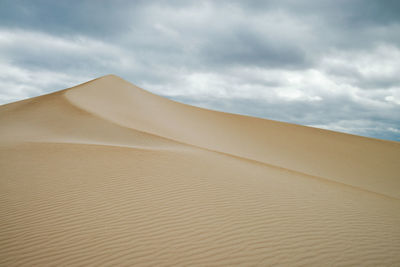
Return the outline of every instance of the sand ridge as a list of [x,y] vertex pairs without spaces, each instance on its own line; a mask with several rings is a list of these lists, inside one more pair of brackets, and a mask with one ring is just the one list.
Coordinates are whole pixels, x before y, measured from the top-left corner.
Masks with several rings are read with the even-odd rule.
[[207,110],[178,103],[152,94],[133,85],[114,75],[108,75],[75,87],[44,96],[0,106],[0,191],[0,266],[58,266],[62,265],[141,266],[228,266],[236,265],[251,266],[311,266],[332,265],[393,266],[400,265],[400,178],[400,143],[361,137],[273,121]]
[[[178,103],[149,93],[131,84],[116,76],[110,75],[103,81],[102,86],[92,83],[83,88],[76,88],[66,92],[66,98],[76,105],[100,117],[131,129],[137,129],[186,143],[298,171],[312,175],[326,178],[400,198],[398,173],[400,162],[400,143],[367,138],[307,127],[262,119],[207,110]],[[381,171],[384,167],[386,169],[384,182],[380,183]],[[363,179],[352,179],[361,175]],[[116,107],[110,103],[120,103]]]

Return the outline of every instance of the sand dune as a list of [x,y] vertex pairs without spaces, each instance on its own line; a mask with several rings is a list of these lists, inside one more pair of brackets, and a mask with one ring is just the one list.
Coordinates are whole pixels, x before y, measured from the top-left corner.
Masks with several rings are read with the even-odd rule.
[[262,119],[207,110],[178,103],[149,93],[112,74],[75,87],[51,94],[0,106],[0,266],[230,266],[234,265],[253,266],[400,266],[400,143],[368,138]]

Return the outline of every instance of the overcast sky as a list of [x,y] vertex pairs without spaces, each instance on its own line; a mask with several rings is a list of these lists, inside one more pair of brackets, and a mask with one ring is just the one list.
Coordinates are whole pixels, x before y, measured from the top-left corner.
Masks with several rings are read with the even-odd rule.
[[145,89],[178,101],[212,109],[261,117],[384,139],[400,141],[400,0],[332,0],[178,1],[80,1],[0,0],[0,105],[66,88],[106,74],[113,73]]

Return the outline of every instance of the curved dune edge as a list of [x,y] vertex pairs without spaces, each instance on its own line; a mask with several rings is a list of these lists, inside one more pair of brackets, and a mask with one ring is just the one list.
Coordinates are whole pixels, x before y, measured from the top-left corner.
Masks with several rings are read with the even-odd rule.
[[[154,95],[135,86],[114,75],[109,75],[66,91],[65,97],[74,105],[104,119],[125,127],[153,134],[183,143],[256,161],[299,172],[304,174],[327,179],[400,199],[400,181],[398,177],[400,161],[400,143],[345,134],[308,127],[203,109],[179,103]],[[382,170],[384,170],[384,180],[382,180]]]
[[147,92],[115,76],[110,75],[52,94],[0,106],[0,266],[302,266],[400,266],[400,219],[399,180],[399,143],[366,138],[255,118],[206,110],[174,102]]

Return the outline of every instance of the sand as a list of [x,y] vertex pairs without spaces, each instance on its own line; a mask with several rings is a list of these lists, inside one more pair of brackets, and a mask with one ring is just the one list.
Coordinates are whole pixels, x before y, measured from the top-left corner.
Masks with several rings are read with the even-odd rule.
[[89,82],[51,94],[0,106],[0,266],[294,266],[400,266],[400,143],[357,136],[286,123],[208,110],[186,105],[149,93],[114,75],[108,75]]

